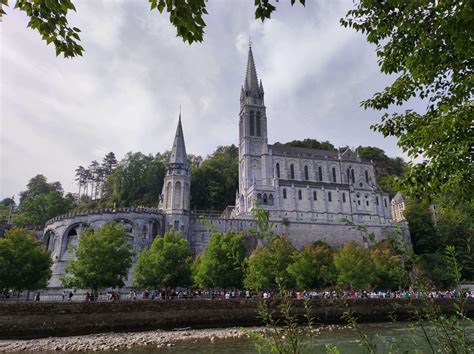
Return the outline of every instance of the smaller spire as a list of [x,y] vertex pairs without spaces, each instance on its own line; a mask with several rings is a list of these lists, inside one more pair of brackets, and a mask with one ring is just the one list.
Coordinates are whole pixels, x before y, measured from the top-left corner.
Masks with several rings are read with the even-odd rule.
[[170,158],[169,162],[170,164],[177,163],[184,164],[188,164],[187,156],[185,146],[184,136],[182,128],[181,117],[181,107],[180,110],[178,123],[174,140]]

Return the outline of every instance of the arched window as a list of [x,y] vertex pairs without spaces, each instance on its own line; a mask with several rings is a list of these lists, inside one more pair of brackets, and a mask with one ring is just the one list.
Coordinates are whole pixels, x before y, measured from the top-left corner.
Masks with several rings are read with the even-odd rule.
[[316,200],[317,200],[317,192],[315,191],[313,191],[313,199]]
[[320,165],[318,168],[319,181],[323,181],[322,169]]
[[365,172],[365,177],[366,183],[369,183],[369,175],[367,169]]
[[304,169],[305,180],[309,180],[309,175],[308,166],[306,165],[305,164]]
[[377,196],[376,199],[376,205],[379,205],[379,200]]
[[367,199],[366,204],[368,207],[369,205],[369,201]]
[[332,169],[333,182],[337,182],[336,175],[336,169],[334,166]]
[[285,188],[283,190],[283,199],[286,199],[287,197],[287,192]]
[[260,194],[259,192],[257,195],[257,205],[261,205],[263,201],[262,196],[261,192]]
[[263,204],[266,205],[268,204],[268,197],[266,193],[264,194],[263,195]]
[[350,169],[347,169],[347,183],[350,183]]
[[300,190],[298,190],[298,199],[301,200],[302,198],[302,191]]
[[171,187],[171,182],[168,182],[166,189],[165,196],[166,200],[165,201],[165,207],[166,209],[171,208],[171,196],[172,198],[171,192],[172,194]]
[[342,193],[342,200],[345,204],[346,201],[346,198],[345,193]]
[[249,121],[250,129],[250,136],[254,136],[255,134],[255,120],[254,111],[250,111],[250,123]]
[[332,200],[332,196],[331,192],[328,192],[328,201],[331,202]]
[[354,169],[351,169],[351,175],[352,183],[355,183],[355,176]]
[[273,206],[274,205],[274,201],[273,194],[270,194],[268,198],[268,204],[269,206]]
[[181,201],[182,189],[181,182],[177,181],[175,185],[174,196],[174,203],[173,208],[178,209],[182,208],[181,207]]
[[276,163],[275,172],[276,170],[276,177],[279,178],[280,178],[280,164],[278,163]]
[[295,179],[295,175],[294,166],[292,163],[290,166],[290,177],[291,179]]
[[384,199],[384,204],[386,208],[387,206],[387,201],[388,200]]
[[260,112],[257,112],[256,115],[256,135],[260,137],[262,136],[261,133],[261,117]]

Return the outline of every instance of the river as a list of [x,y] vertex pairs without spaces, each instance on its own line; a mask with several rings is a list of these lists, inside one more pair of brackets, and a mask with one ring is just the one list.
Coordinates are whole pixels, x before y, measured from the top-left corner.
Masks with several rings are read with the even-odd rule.
[[[415,347],[423,352],[428,352],[429,348],[424,340],[413,335],[412,324],[407,322],[399,322],[395,323],[383,323],[361,324],[360,329],[371,338],[377,346],[377,352],[382,353],[392,352],[397,353],[402,351],[414,352]],[[252,354],[257,353],[253,340],[248,339],[228,339],[224,340],[217,340],[212,343],[208,340],[180,343],[175,346],[166,348],[146,347],[140,347],[129,349],[125,351],[116,351],[113,353],[124,353],[147,354],[151,353],[182,354],[216,354],[220,353],[239,354]],[[326,353],[325,347],[330,344],[335,345],[339,349],[340,353],[361,354],[367,352],[358,344],[357,337],[353,329],[345,328],[328,332],[324,332],[316,337],[312,344],[308,342],[304,353]],[[474,343],[474,324],[471,323],[466,329],[472,345]],[[421,330],[415,333],[421,335]]]

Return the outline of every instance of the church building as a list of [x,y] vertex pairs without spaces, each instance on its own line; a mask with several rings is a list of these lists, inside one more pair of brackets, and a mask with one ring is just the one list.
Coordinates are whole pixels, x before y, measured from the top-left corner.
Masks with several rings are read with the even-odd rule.
[[[212,233],[209,226],[213,224],[213,230],[224,232],[229,231],[246,232],[257,227],[253,217],[253,208],[262,208],[268,211],[275,232],[287,236],[297,249],[320,239],[336,247],[352,240],[365,246],[391,235],[401,235],[406,241],[410,240],[407,226],[392,223],[389,195],[381,191],[376,182],[373,164],[361,160],[357,153],[349,149],[332,151],[268,144],[267,122],[272,122],[270,117],[267,121],[263,84],[258,78],[251,47],[249,50],[244,84],[241,90],[239,120],[239,184],[234,207],[230,206],[220,215],[199,215],[190,210],[191,170],[187,157],[182,123],[180,114],[169,161],[167,165],[161,196],[157,196],[157,208],[136,207],[92,210],[84,212],[75,212],[53,218],[46,223],[43,239],[44,244],[51,252],[53,259],[52,276],[49,287],[58,287],[67,262],[75,257],[69,246],[77,244],[81,234],[89,228],[96,229],[111,221],[121,223],[127,232],[135,256],[126,284],[131,285],[137,254],[150,246],[155,237],[159,237],[171,229],[178,231],[188,242],[191,251],[198,255],[204,250]],[[369,233],[376,239],[371,240]]]

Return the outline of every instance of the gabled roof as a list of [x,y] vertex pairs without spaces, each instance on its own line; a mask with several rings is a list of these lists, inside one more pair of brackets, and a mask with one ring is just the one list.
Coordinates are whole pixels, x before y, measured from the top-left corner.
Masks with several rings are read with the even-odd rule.
[[[315,149],[300,147],[287,146],[279,144],[275,144],[273,145],[268,145],[269,150],[272,150],[272,155],[300,155],[313,157],[337,159],[340,157],[338,151],[329,150]],[[342,160],[356,160],[355,154],[346,154],[342,156]]]

